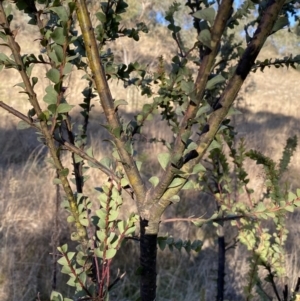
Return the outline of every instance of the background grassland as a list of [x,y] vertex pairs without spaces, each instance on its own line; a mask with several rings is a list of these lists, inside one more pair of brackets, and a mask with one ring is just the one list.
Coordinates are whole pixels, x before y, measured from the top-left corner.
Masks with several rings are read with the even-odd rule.
[[[55,173],[46,162],[47,154],[46,148],[38,143],[33,130],[16,131],[17,119],[1,110],[0,117],[0,299],[10,301],[24,301],[35,300],[37,293],[41,292],[41,300],[46,300],[51,287],[54,266],[52,254],[57,241],[61,244],[69,240],[70,230],[65,221],[65,213],[60,208],[57,216],[58,201],[52,183]],[[257,149],[276,161],[280,158],[286,139],[297,134],[299,138],[300,102],[300,76],[299,71],[273,68],[250,75],[237,99],[236,106],[243,114],[232,117],[232,121],[238,132],[238,138],[244,137],[248,148]],[[215,284],[217,264],[217,253],[215,228],[208,226],[197,229],[187,223],[180,222],[172,224],[162,224],[161,233],[168,233],[183,239],[204,239],[204,249],[198,254],[189,254],[166,250],[158,255],[158,292],[159,300],[198,300],[202,297],[207,300],[211,300],[215,294]],[[157,65],[158,57],[163,54],[167,63],[176,51],[176,46],[167,35],[164,27],[158,27],[147,39],[144,35],[139,43],[123,40],[112,45],[117,60],[123,60],[125,64],[135,60],[149,65],[149,71]],[[114,264],[114,270],[126,271],[126,276],[112,294],[112,300],[134,300],[137,296],[138,278],[133,271],[138,267],[137,246],[133,241],[128,241],[118,255]],[[226,296],[227,300],[241,300],[247,269],[247,253],[241,245],[227,251]],[[136,148],[144,150],[139,156],[147,161],[143,166],[146,177],[159,169],[155,155],[162,150],[162,146],[146,142],[153,137],[170,140],[170,133],[161,120],[147,125],[140,140],[136,141]],[[181,204],[170,207],[165,214],[166,218],[171,216],[184,217],[192,215],[208,217],[214,208],[213,200],[200,192],[183,194]],[[299,275],[299,222],[299,211],[289,216],[288,221],[290,233],[287,245],[287,269],[288,283],[293,287]],[[12,87],[20,81],[15,71],[5,70],[0,73],[0,99],[26,114],[29,107],[24,94],[19,94],[19,87]],[[95,101],[89,129],[89,144],[93,146],[96,159],[106,156],[110,146],[102,140],[106,137],[100,125],[104,120],[99,102]],[[122,112],[124,120],[130,118],[148,100],[139,96],[139,91],[135,88],[122,89],[122,83],[112,82],[111,87],[114,98],[125,99],[129,104]],[[284,42],[285,36],[281,33],[276,44],[272,39],[264,49],[260,58],[273,57],[299,51],[297,38],[292,45],[290,40],[285,41],[288,46],[283,49],[278,41]],[[81,93],[85,83],[81,78],[82,74],[77,71],[70,76],[67,93],[70,103],[79,104],[82,100]],[[247,167],[256,198],[264,191],[264,179],[261,169],[252,162],[248,162]],[[293,158],[290,170],[286,177],[290,189],[299,188],[300,153],[298,149]],[[23,53],[39,52],[37,37],[38,33],[32,30],[25,39],[21,32],[18,37]],[[90,170],[90,178],[85,187],[85,193],[94,196],[93,188],[98,186],[107,179],[100,172]],[[34,71],[40,80],[37,86],[38,97],[42,99],[45,87],[49,84],[45,77],[45,69],[37,67]],[[124,212],[135,211],[134,205],[128,201],[124,207]],[[67,292],[62,279],[58,275],[58,289]],[[228,242],[232,241],[235,233],[230,230],[225,233]],[[76,107],[71,114],[74,120],[79,118],[79,111]],[[0,46],[0,52],[8,50]],[[70,159],[65,157],[67,163]],[[24,26],[23,30],[29,30]]]

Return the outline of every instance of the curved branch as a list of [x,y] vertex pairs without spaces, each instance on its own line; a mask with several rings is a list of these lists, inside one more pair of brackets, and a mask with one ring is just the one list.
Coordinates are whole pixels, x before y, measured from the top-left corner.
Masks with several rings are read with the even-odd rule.
[[[207,82],[216,57],[219,50],[220,41],[226,26],[227,20],[231,17],[233,0],[223,0],[217,14],[211,33],[211,49],[206,48],[197,77],[195,84],[195,93],[196,95],[194,100],[190,102],[183,119],[180,125],[180,129],[175,141],[173,151],[170,157],[182,157],[184,151],[186,147],[182,140],[182,137],[191,130],[192,125],[189,121],[194,119],[202,100]],[[165,192],[173,179],[174,175],[171,161],[161,177],[160,181],[149,198],[149,203],[159,199]]]
[[194,160],[190,161],[184,169],[191,170],[195,163],[200,161],[205,153],[208,147],[214,138],[222,122],[226,116],[246,78],[250,72],[252,67],[255,63],[255,61],[267,38],[269,36],[285,2],[284,0],[280,0],[278,1],[269,1],[269,5],[264,14],[259,25],[258,26],[252,39],[248,45],[244,53],[237,66],[235,73],[229,81],[217,105],[217,109],[210,116],[208,122],[208,131],[200,136],[197,149],[198,157]]
[[[98,48],[90,18],[87,8],[85,0],[78,0],[76,3],[76,11],[85,44],[89,65],[92,71],[96,88],[100,97],[100,101],[109,125],[113,129],[122,128],[117,112],[114,107],[114,103],[112,97],[101,61]],[[125,145],[125,138],[121,138],[113,137],[115,143],[129,181],[134,190],[138,204],[142,204],[144,202],[145,194],[145,189],[140,174],[132,157],[127,151]]]
[[[207,126],[208,131],[200,136],[198,143],[198,147],[196,151],[197,156],[184,165],[181,170],[188,174],[192,171],[193,167],[202,159],[207,149],[214,138],[222,122],[226,116],[235,99],[237,94],[254,64],[257,57],[267,38],[270,34],[284,4],[285,0],[273,1],[271,0],[268,7],[265,12],[252,39],[248,45],[242,57],[237,66],[235,73],[229,81],[224,91],[221,96],[216,110],[210,115]],[[156,233],[160,217],[164,211],[171,202],[170,199],[179,193],[186,181],[177,187],[167,189],[169,183],[163,180],[154,193],[154,197],[159,197],[163,191],[164,192],[159,201],[153,202],[149,209],[151,220],[151,224],[149,221],[149,231]],[[170,170],[165,176],[170,181]]]
[[[84,151],[72,144],[64,140],[59,139],[55,140],[64,146],[64,147],[73,153],[90,162],[93,164],[100,170],[117,183],[120,184],[121,179],[117,177],[114,173],[94,158],[90,156]],[[34,128],[39,131],[41,131],[41,129],[39,126],[40,122],[35,122],[20,112],[9,106],[2,101],[0,101],[0,107],[1,107],[7,111],[20,119],[25,122],[30,126]]]

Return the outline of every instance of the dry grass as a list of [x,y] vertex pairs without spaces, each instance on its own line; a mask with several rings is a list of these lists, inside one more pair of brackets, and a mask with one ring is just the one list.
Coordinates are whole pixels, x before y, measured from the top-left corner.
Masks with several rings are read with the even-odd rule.
[[[44,162],[47,155],[46,149],[37,142],[32,130],[16,131],[17,119],[0,110],[0,239],[0,299],[6,301],[32,301],[40,291],[42,300],[46,300],[51,288],[51,281],[53,266],[51,253],[53,246],[53,232],[56,214],[56,199],[54,187],[51,183],[56,173]],[[245,137],[249,148],[258,149],[275,160],[279,159],[286,140],[290,136],[299,135],[300,105],[298,99],[300,94],[299,73],[293,70],[271,69],[261,73],[251,74],[240,94],[240,99],[237,106],[244,114],[234,118],[240,137]],[[161,227],[162,234],[168,232],[175,237],[205,240],[205,247],[199,255],[165,251],[158,254],[158,292],[159,300],[212,300],[215,295],[215,283],[217,264],[216,257],[215,230],[211,228],[196,229],[184,222]],[[138,265],[137,259],[137,246],[132,242],[128,242],[118,256],[115,263],[115,268],[120,267],[121,271],[127,271],[127,275],[122,283],[112,292],[113,300],[136,300],[138,287],[138,277],[133,274]],[[129,62],[136,58],[145,63],[151,61],[149,68],[155,66],[157,58],[163,51],[168,58],[175,48],[175,44],[166,51],[165,43],[156,36],[149,40],[143,39],[139,45],[131,41],[116,46],[121,49],[116,56]],[[244,248],[240,246],[227,253],[226,297],[230,300],[243,300],[242,291],[248,266]],[[168,208],[165,216],[201,216],[213,211],[212,201],[200,194],[185,194],[180,205]],[[0,74],[0,91],[1,99],[26,114],[29,107],[25,96],[11,87],[18,82],[15,71],[8,70]],[[287,267],[289,282],[294,285],[299,275],[299,262],[297,244],[299,237],[299,227],[297,223],[299,212],[289,216],[290,235],[287,245]],[[94,147],[96,158],[100,158],[109,152],[109,145],[103,141],[105,135],[99,125],[103,119],[100,106],[97,102],[91,118],[89,143]],[[126,120],[148,100],[140,98],[137,89],[130,88],[124,91],[121,84],[112,83],[113,97],[126,99],[130,105],[123,114]],[[137,142],[137,147],[144,150],[140,157],[148,160],[144,167],[144,173],[148,176],[157,170],[156,153],[162,149],[141,140]],[[80,71],[70,78],[68,97],[72,103],[80,103],[84,81],[80,80]],[[170,134],[161,121],[146,127],[143,135],[148,139],[154,136],[159,138],[170,139]],[[248,168],[252,186],[260,196],[264,187],[264,180],[257,166],[249,163]],[[293,158],[292,167],[288,175],[291,190],[299,186],[300,154],[298,150]],[[100,185],[106,179],[99,172],[91,171],[91,178],[84,189],[93,198],[93,187]],[[60,244],[68,240],[69,230],[64,219],[64,211],[58,214],[60,230],[58,234]],[[36,67],[35,74],[41,79],[37,86],[37,92],[40,100],[48,83],[44,78],[44,70]],[[124,213],[136,209],[129,201],[124,208]],[[31,51],[31,45],[21,42],[24,53]],[[230,229],[226,234],[226,239],[230,240],[233,234]],[[276,55],[266,48],[264,55]],[[73,110],[73,118],[77,119],[78,111]],[[66,292],[62,281],[59,288]],[[32,31],[32,40],[38,34]],[[141,55],[136,57],[138,50]]]

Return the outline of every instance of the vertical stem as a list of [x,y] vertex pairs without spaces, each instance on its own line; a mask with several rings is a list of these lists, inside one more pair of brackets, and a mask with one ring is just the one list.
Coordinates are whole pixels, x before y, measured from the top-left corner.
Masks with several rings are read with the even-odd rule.
[[148,225],[148,221],[140,218],[140,256],[141,274],[140,285],[141,301],[154,301],[156,298],[156,267],[157,245],[157,234],[146,234],[146,228]]
[[[58,227],[58,223],[59,217],[58,218],[59,211],[59,207],[61,202],[60,197],[60,189],[59,185],[56,185],[55,207],[54,226],[52,238],[53,259],[53,263],[52,282],[52,290],[56,290],[57,284],[57,252],[59,231]],[[59,172],[57,170],[57,177],[59,176]]]
[[225,275],[225,259],[226,261],[225,252],[226,252],[225,247],[224,227],[223,222],[220,222],[220,224],[218,227],[218,268],[217,289],[217,301],[223,301],[224,299],[224,289],[225,283],[224,279]]
[[283,301],[288,301],[288,285],[286,284],[284,285],[283,294]]

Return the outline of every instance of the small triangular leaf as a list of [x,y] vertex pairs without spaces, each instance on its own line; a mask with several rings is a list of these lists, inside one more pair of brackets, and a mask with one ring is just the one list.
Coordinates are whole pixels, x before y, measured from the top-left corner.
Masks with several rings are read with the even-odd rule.
[[220,148],[222,146],[215,140],[213,140],[209,146],[207,150],[207,152],[208,152],[216,148]]
[[165,169],[167,166],[170,160],[170,153],[161,153],[159,154],[158,155],[158,160],[162,168],[165,170]]
[[200,172],[205,172],[206,170],[206,168],[200,163],[199,163],[194,166],[192,174],[198,174]]

